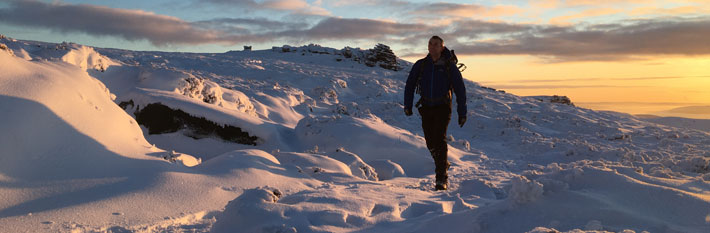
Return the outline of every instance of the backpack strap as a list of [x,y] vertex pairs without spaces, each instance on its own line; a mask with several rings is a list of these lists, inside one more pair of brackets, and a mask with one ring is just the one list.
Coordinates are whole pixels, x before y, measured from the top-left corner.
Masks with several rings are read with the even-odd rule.
[[453,81],[451,67],[453,65],[455,66],[458,61],[456,56],[455,55],[454,50],[451,50],[451,52],[452,56],[445,62],[445,72],[446,70],[448,80],[450,85],[449,86],[449,96],[453,95],[451,93],[453,89]]

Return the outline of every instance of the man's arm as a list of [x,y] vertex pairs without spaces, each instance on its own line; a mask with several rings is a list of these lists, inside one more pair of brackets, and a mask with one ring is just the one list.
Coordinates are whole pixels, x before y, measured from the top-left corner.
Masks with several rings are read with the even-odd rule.
[[409,75],[406,82],[404,93],[404,105],[405,111],[410,110],[411,111],[413,103],[415,89],[417,84],[418,74],[420,63],[420,61],[416,61],[409,73]]
[[456,96],[457,108],[457,112],[459,117],[466,117],[467,111],[467,100],[465,87],[462,75],[458,69],[455,64],[452,64],[451,70],[453,71],[452,75],[453,89]]
[[466,102],[467,104],[465,86],[462,75],[458,69],[455,64],[452,64],[451,70],[453,70],[452,79],[452,84],[456,98],[457,104],[458,120],[458,124],[461,128],[465,124],[467,116],[467,109]]

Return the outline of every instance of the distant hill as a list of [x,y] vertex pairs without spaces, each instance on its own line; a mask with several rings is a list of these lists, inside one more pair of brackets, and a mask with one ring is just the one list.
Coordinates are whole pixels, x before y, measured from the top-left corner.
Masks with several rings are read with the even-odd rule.
[[682,107],[674,108],[666,111],[664,112],[673,113],[692,114],[710,114],[710,106],[687,106],[686,107]]
[[710,132],[710,119],[696,119],[677,117],[663,117],[654,115],[643,114],[635,116],[645,121],[651,122],[663,125],[675,127],[688,129],[699,130],[703,131]]
[[678,107],[667,110],[649,113],[650,114],[645,114],[637,115],[637,117],[643,117],[641,118],[648,117],[652,118],[655,117],[676,117],[694,119],[710,119],[710,106],[702,106],[698,105],[696,106],[690,106]]

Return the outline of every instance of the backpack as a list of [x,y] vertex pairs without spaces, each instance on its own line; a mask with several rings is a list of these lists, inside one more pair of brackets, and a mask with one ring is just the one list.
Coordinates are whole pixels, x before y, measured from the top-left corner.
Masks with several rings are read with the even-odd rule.
[[[454,51],[455,50],[450,50],[451,56],[449,59],[445,61],[445,70],[450,84],[448,97],[449,103],[451,100],[451,90],[453,89],[453,85],[450,67],[453,63],[461,73],[467,68],[463,63],[458,63],[458,59]],[[418,75],[415,89],[415,93],[421,95],[421,86],[420,82],[423,74],[424,63],[420,67]],[[423,98],[420,98],[418,102],[417,102],[415,106],[420,107]]]

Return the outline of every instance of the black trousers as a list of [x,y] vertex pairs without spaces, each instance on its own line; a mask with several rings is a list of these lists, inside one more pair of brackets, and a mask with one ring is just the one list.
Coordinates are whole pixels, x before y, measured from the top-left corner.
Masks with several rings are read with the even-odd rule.
[[430,106],[423,106],[418,109],[420,114],[422,117],[422,126],[427,146],[435,162],[436,181],[447,182],[448,177],[447,172],[449,165],[447,155],[448,147],[445,139],[448,125],[451,119],[451,113],[452,109],[451,104],[440,104],[442,105]]

